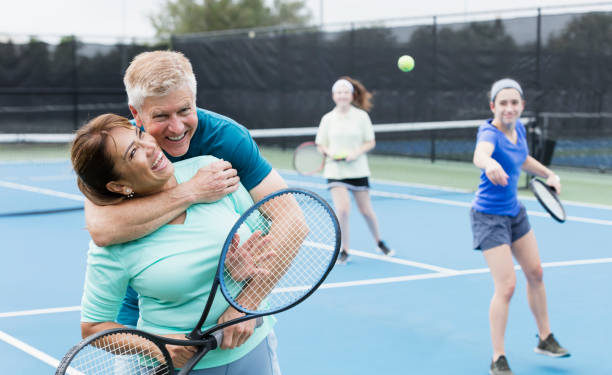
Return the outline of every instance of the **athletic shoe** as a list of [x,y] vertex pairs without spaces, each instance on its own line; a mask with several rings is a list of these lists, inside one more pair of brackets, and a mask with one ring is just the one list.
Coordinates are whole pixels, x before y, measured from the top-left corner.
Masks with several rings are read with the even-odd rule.
[[561,346],[558,342],[554,337],[551,332],[545,340],[540,339],[538,345],[534,349],[535,353],[546,355],[552,357],[569,357],[570,355],[569,351]]
[[336,264],[341,265],[343,265],[347,263],[349,258],[349,255],[347,251],[343,249],[342,248],[337,259]]
[[396,252],[392,249],[390,249],[382,240],[378,242],[378,250],[387,256],[393,256],[395,253]]
[[489,373],[492,375],[514,375],[510,368],[506,358],[504,355],[500,355],[496,361],[492,361]]

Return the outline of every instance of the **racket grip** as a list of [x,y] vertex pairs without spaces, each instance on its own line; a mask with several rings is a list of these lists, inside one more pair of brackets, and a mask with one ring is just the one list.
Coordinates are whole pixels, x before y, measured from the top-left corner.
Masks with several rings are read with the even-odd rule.
[[[223,330],[219,330],[214,332],[213,331],[212,335],[215,339],[218,348],[220,346],[223,339]],[[255,328],[256,328],[260,327],[263,323],[264,321],[262,316],[256,318],[255,323]]]

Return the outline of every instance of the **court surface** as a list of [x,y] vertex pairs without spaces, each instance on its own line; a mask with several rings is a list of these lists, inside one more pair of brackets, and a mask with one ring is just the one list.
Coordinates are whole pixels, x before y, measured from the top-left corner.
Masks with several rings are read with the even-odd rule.
[[[377,253],[364,221],[354,205],[351,214],[351,259],[347,265],[335,267],[326,282],[314,296],[295,308],[277,315],[278,354],[283,375],[382,374],[487,374],[491,353],[488,323],[488,305],[494,288],[482,255],[472,250],[468,211],[472,193],[457,190],[374,181],[371,194],[383,237],[396,251],[396,257],[386,258]],[[83,210],[73,210],[83,204],[67,160],[41,163],[0,162],[0,230],[3,240],[0,268],[0,361],[7,364],[2,374],[51,374],[64,353],[80,339],[79,308],[89,236],[84,227]],[[533,199],[523,199],[540,245],[552,328],[555,335],[571,352],[571,358],[553,359],[533,353],[537,331],[527,303],[524,277],[519,273],[516,291],[511,304],[506,340],[507,355],[514,374],[612,374],[612,363],[607,360],[612,330],[610,287],[612,280],[612,206],[571,204],[565,205],[569,218],[563,225],[553,221]],[[303,178],[289,171],[281,171],[290,185],[307,188],[330,200],[322,179],[317,177]],[[28,210],[55,210],[59,208],[66,212],[17,216],[1,216],[7,213]]]

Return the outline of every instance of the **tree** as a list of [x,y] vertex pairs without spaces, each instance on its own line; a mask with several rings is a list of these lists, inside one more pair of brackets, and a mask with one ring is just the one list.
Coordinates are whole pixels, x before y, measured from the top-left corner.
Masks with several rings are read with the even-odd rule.
[[166,0],[159,13],[150,17],[153,26],[159,36],[175,35],[220,30],[236,29],[282,25],[302,26],[311,20],[311,12],[306,8],[304,0],[274,0],[271,7],[266,6],[265,0]]

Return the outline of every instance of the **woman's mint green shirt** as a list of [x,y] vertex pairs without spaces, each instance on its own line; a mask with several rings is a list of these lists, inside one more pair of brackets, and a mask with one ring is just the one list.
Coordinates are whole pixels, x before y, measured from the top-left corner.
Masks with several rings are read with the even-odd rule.
[[[156,334],[190,333],[199,320],[210,291],[224,241],[235,222],[253,203],[249,194],[241,184],[238,190],[213,203],[193,205],[187,209],[184,224],[165,225],[149,235],[134,241],[100,248],[91,241],[88,255],[86,276],[82,303],[81,322],[98,322],[115,321],[128,284],[139,293],[140,316],[136,328]],[[220,366],[230,363],[244,356],[259,344],[271,332],[275,319],[267,316],[264,322],[244,344],[237,348],[229,350],[217,349],[208,353],[197,365],[196,369]],[[176,180],[180,183],[190,179],[199,168],[218,159],[211,156],[202,156],[174,163]],[[215,297],[214,303],[203,328],[214,325],[220,316],[229,306],[219,290]],[[242,242],[248,239],[250,232],[238,231]]]

